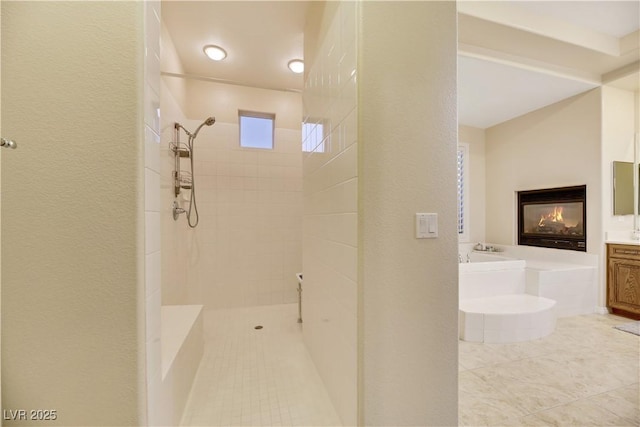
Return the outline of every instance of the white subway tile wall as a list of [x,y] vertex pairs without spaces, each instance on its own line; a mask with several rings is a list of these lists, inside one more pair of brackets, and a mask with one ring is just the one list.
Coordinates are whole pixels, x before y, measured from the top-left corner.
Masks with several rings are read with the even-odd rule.
[[[310,67],[303,94],[306,135],[304,158],[303,298],[304,338],[313,359],[344,425],[357,425],[357,236],[358,175],[356,72],[356,2],[344,1],[325,9],[320,28],[324,38],[315,44],[318,48],[313,52],[305,46],[305,58]],[[318,141],[313,123],[322,124],[325,139]]]

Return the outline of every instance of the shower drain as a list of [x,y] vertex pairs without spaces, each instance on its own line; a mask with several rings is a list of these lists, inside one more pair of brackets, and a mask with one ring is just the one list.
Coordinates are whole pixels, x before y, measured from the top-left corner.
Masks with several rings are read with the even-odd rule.
[[261,325],[257,325],[259,326],[255,326],[254,329],[258,330],[263,329],[263,326]]

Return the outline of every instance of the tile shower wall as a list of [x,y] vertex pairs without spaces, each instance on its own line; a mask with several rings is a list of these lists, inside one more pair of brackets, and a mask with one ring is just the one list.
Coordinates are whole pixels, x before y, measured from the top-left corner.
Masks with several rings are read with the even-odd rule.
[[[195,298],[188,298],[187,273],[187,238],[188,234],[185,230],[186,226],[182,221],[174,221],[172,214],[172,204],[174,200],[173,182],[174,158],[173,154],[170,150],[170,143],[174,141],[174,126],[176,122],[186,124],[186,118],[183,110],[186,94],[184,79],[171,78],[166,76],[161,78],[161,92],[160,96],[161,108],[161,139],[159,160],[160,164],[161,231],[161,283],[162,305],[176,305],[185,304]],[[161,70],[182,74],[184,70],[172,39],[165,26],[161,23]]]
[[[302,162],[299,130],[275,128],[274,150],[246,149],[239,147],[238,123],[217,122],[214,126],[202,129],[195,143],[195,169],[197,204],[200,216],[199,226],[194,230],[184,230],[188,235],[187,247],[188,259],[187,277],[190,303],[200,301],[207,308],[224,308],[296,302],[296,273],[301,271],[302,183]],[[190,120],[187,125],[194,129],[201,121]],[[181,204],[188,209],[188,191]]]
[[[174,122],[186,124],[187,120],[163,77],[161,85],[161,109],[162,113],[161,124],[160,167],[161,229],[161,238],[162,242],[161,263],[162,305],[178,305],[190,302],[199,303],[193,295],[189,299],[189,289],[187,285],[187,238],[189,233],[185,230],[187,226],[181,217],[179,222],[173,219],[172,206],[174,199],[174,183],[172,175],[174,168],[174,156],[169,147],[174,138]],[[163,43],[167,39],[163,38]]]
[[358,181],[356,85],[356,2],[345,1],[313,6],[318,9],[309,13],[317,21],[310,21],[305,30],[305,59],[309,68],[303,96],[306,134],[302,136],[311,152],[304,153],[304,227],[303,250],[304,286],[303,310],[305,342],[344,425],[357,425],[357,221]]
[[[176,87],[175,77],[165,77],[163,81],[161,179],[162,216],[163,304],[202,304],[208,309],[291,303],[297,300],[297,282],[295,274],[302,270],[302,195],[301,112],[301,97],[297,94],[180,79],[186,87],[190,110],[180,108],[180,95],[174,96],[171,89]],[[214,126],[201,128],[194,145],[194,163],[199,224],[195,229],[188,228],[184,214],[175,222],[172,217],[170,207],[174,199],[171,175],[174,167],[173,156],[168,147],[173,137],[173,123],[177,121],[192,131],[208,116],[217,117]],[[275,112],[276,126],[273,150],[247,149],[239,147],[238,109],[254,111]],[[177,200],[183,208],[188,209],[190,191],[183,189]],[[188,159],[181,159],[181,169],[189,170]],[[186,134],[180,133],[181,142],[187,142]]]
[[147,416],[148,425],[161,425],[166,423],[159,415],[159,394],[161,382],[160,317],[161,292],[160,264],[161,260],[160,245],[160,136],[160,118],[159,114],[160,100],[160,1],[144,1],[144,24],[145,46],[144,69],[145,75],[144,98],[144,161],[145,183],[144,187],[145,199],[145,254],[146,350]]

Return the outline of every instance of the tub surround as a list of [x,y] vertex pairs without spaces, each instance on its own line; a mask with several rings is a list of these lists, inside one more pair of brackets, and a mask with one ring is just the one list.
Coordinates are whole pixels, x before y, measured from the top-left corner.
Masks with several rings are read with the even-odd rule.
[[549,298],[557,302],[556,311],[558,317],[568,317],[596,312],[597,302],[596,292],[597,286],[597,268],[577,264],[532,260],[528,260],[526,271],[526,294]]
[[576,252],[530,247],[495,245],[496,252],[474,251],[472,244],[464,244],[460,246],[461,259],[469,259],[471,263],[462,263],[459,267],[460,323],[459,337],[467,341],[500,343],[524,341],[544,337],[552,332],[556,317],[565,317],[592,313],[596,310],[597,268],[597,256]]
[[555,328],[556,319],[555,310],[556,302],[550,299],[526,294],[513,294],[479,298],[461,300],[459,313],[460,319],[460,339],[473,342],[498,343],[509,343],[533,340],[544,337],[552,333]]

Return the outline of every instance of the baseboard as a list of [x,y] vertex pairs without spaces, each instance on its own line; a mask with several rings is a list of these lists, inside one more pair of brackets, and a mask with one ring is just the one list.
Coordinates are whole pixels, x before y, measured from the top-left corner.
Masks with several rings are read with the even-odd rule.
[[597,306],[595,309],[595,313],[600,314],[607,314],[609,313],[607,308],[605,307]]

